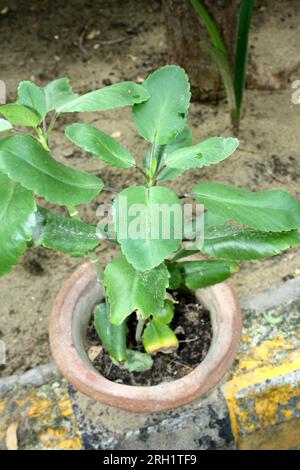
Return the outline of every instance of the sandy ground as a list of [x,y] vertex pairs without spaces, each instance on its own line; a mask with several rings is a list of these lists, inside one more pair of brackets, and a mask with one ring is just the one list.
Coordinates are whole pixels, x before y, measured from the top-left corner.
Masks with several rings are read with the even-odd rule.
[[[166,63],[164,27],[160,0],[132,1],[112,2],[96,1],[49,2],[22,1],[6,2],[9,11],[0,14],[1,54],[0,79],[7,83],[8,100],[14,101],[17,84],[20,80],[31,79],[42,85],[57,77],[69,76],[76,91],[83,92],[126,79],[134,80],[146,77],[153,69]],[[189,172],[181,179],[169,185],[182,193],[190,189],[192,184],[206,179],[223,182],[255,190],[285,188],[300,200],[300,144],[299,139],[300,107],[291,103],[291,82],[300,78],[300,55],[297,51],[300,28],[300,4],[295,0],[260,2],[254,18],[251,40],[251,88],[247,94],[247,112],[240,131],[241,147],[232,158],[215,167]],[[28,252],[10,275],[0,279],[0,339],[5,341],[7,349],[7,365],[0,367],[2,376],[25,371],[50,359],[47,330],[48,317],[57,292],[73,269],[82,262],[63,255],[40,249]],[[243,264],[233,281],[240,296],[264,289],[300,274],[300,250],[294,250],[268,260]],[[72,146],[63,135],[63,128],[73,117],[63,118],[51,138],[50,145],[56,158],[69,165],[98,173],[107,184],[118,189],[140,182],[140,175],[107,167]],[[129,148],[140,162],[146,147],[135,131],[130,110],[123,109],[109,112],[79,115],[77,121],[92,123],[110,134],[118,132],[120,142]],[[193,129],[195,142],[213,135],[230,135],[229,120],[225,101],[216,105],[195,103],[191,105],[190,122]],[[98,202],[109,199],[109,194],[105,193],[89,206],[81,208],[82,217],[89,222],[96,222],[96,210]],[[104,244],[99,251],[102,265],[115,256],[116,249]],[[283,18],[281,11],[289,12]]]

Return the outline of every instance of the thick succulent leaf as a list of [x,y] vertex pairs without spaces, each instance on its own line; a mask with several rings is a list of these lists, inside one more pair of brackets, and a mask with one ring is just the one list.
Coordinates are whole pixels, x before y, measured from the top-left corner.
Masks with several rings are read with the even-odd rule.
[[166,324],[169,324],[172,320],[174,316],[174,306],[173,302],[168,299],[165,299],[163,307],[157,312],[152,316],[156,319],[154,320],[156,320]]
[[169,144],[179,135],[186,126],[190,96],[190,87],[188,78],[183,69],[177,66],[171,65],[159,69],[150,75],[143,84],[148,91],[151,97],[147,102],[134,106],[133,111],[134,118],[139,132],[147,141],[159,144]]
[[201,251],[211,257],[241,260],[259,259],[275,255],[286,249],[300,245],[300,235],[297,231],[285,232],[262,232],[249,228],[242,228],[229,225],[222,225],[210,229],[205,232],[205,239]]
[[168,167],[186,170],[193,168],[200,168],[215,164],[229,157],[235,151],[239,144],[238,139],[229,137],[228,138],[218,137],[212,137],[196,145],[182,148],[174,151],[167,156],[165,161]]
[[238,264],[232,261],[222,260],[204,260],[202,261],[184,261],[179,263],[183,276],[183,282],[188,288],[192,290],[209,286],[223,281],[239,270]]
[[19,104],[15,103],[13,104],[9,104],[0,106],[0,113],[14,126],[22,126],[36,128],[41,123],[42,119],[38,113],[32,109],[26,106]]
[[[174,289],[178,289],[182,282],[182,276],[180,270],[178,266],[178,263],[174,262],[175,263],[167,262],[166,261],[166,265],[168,269],[170,275],[169,282],[169,288],[173,290]],[[190,253],[189,251],[188,254]]]
[[182,206],[180,201],[174,192],[167,188],[158,186],[149,188],[138,186],[128,188],[119,193],[114,202],[114,216],[117,238],[128,261],[137,269],[142,271],[149,270],[157,266],[174,251],[178,249],[182,239],[181,223],[182,221]]
[[[187,125],[184,129],[173,142],[167,145],[155,145],[153,156],[160,168],[164,167],[164,162],[167,156],[172,152],[178,149],[192,144],[192,131]],[[183,171],[177,169],[169,168],[164,168],[157,177],[157,179],[163,181],[174,178],[180,175]],[[151,150],[149,149],[144,160],[143,165],[144,170],[147,170],[149,167]]]
[[17,103],[28,107],[34,110],[38,113],[42,120],[43,120],[47,112],[46,99],[45,95],[44,90],[32,82],[30,81],[24,81],[19,83],[18,90],[18,98]]
[[272,231],[276,232],[293,230],[300,227],[300,205],[298,201],[289,194],[281,190],[275,190],[263,192],[253,192],[218,183],[204,183],[195,186],[193,192],[198,202],[205,205],[206,208],[213,213],[229,220],[233,220],[239,223],[261,231]]
[[166,181],[174,179],[178,177],[183,174],[185,170],[177,169],[175,168],[165,167],[159,174],[157,178],[160,181]]
[[176,139],[166,146],[165,154],[167,156],[173,152],[182,148],[192,145],[193,137],[191,128],[187,125],[186,126],[182,131],[177,137]]
[[[163,158],[162,164],[164,164],[167,157],[173,152],[179,149],[187,146],[191,146],[193,138],[191,129],[187,125],[176,139],[170,144],[166,146]],[[157,179],[160,181],[165,181],[170,180],[176,178],[182,174],[186,170],[175,168],[165,167],[158,175]]]
[[0,133],[8,131],[14,128],[13,127],[7,120],[6,120],[0,118]]
[[36,223],[33,231],[32,238],[34,246],[38,246],[41,245],[47,248],[64,252],[76,257],[81,257],[92,251],[100,244],[100,240],[96,234],[97,226],[89,225],[77,220],[58,215],[38,205],[38,210],[36,214]]
[[135,160],[128,150],[110,136],[90,125],[76,123],[69,126],[65,129],[65,133],[69,140],[70,140],[76,145],[91,153],[112,166],[119,168],[130,168],[135,166]]
[[67,167],[53,159],[50,153],[43,148],[32,136],[13,136],[0,141],[0,170],[7,175],[13,180],[20,183],[23,186],[50,201],[62,205],[76,205],[90,202],[101,190],[103,186],[103,182],[95,176]]
[[153,364],[153,360],[151,356],[145,353],[143,353],[139,351],[128,349],[127,352],[127,356],[126,360],[124,364],[124,367],[131,372],[143,372],[148,370],[152,368]]
[[109,313],[106,304],[102,303],[96,307],[95,311],[94,322],[95,328],[104,348],[113,359],[118,362],[124,362],[127,356],[126,343],[126,323],[124,322],[119,325],[115,325],[111,323]]
[[228,218],[224,217],[220,214],[218,214],[218,215],[209,211],[206,211],[204,214],[204,229],[207,230],[223,224],[228,221]]
[[57,110],[59,113],[72,112],[90,112],[106,110],[127,106],[131,106],[137,103],[141,103],[149,99],[149,93],[143,86],[133,82],[127,81],[102,88],[78,97],[71,101],[58,107]]
[[0,172],[0,275],[7,274],[18,261],[21,255],[25,252],[28,242],[31,238],[32,229],[35,222],[35,215],[36,207],[33,193],[27,190],[18,184],[12,181],[5,175]]
[[120,256],[108,264],[105,270],[104,279],[106,290],[110,305],[111,322],[119,326],[134,310],[139,309],[144,318],[146,318],[161,309],[163,305],[166,289],[168,286],[169,273],[164,263],[150,271],[143,272],[135,270],[132,265],[128,263],[124,255]]
[[153,319],[147,326],[144,331],[143,336],[143,344],[145,349],[148,354],[154,354],[158,352],[169,353],[173,350],[178,348],[179,344],[178,340],[175,334],[171,328],[164,323]]
[[73,100],[79,96],[73,92],[73,91],[69,81],[67,78],[61,78],[53,81],[48,84],[44,87],[44,91],[46,99],[47,112],[53,111]]

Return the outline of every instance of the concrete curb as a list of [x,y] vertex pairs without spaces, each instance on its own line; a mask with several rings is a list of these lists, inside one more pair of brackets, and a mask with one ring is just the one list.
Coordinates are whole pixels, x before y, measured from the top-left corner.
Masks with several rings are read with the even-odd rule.
[[0,448],[7,448],[7,433],[12,420],[19,423],[18,439],[20,448],[33,449],[65,448],[78,449],[171,449],[178,450],[191,449],[288,449],[300,446],[300,277],[241,301],[244,317],[244,329],[240,351],[233,367],[220,386],[193,404],[167,412],[152,414],[134,414],[108,407],[95,402],[69,387],[53,363],[30,370],[21,376],[12,376],[0,380]]
[[6,394],[19,387],[38,387],[51,382],[61,379],[62,377],[55,363],[48,363],[48,364],[36,367],[28,371],[21,375],[14,375],[4,378],[0,379],[0,398],[4,397]]

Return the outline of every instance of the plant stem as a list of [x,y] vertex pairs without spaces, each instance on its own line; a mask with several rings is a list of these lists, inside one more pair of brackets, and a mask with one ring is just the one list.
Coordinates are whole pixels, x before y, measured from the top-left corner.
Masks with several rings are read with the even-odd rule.
[[68,205],[70,206],[67,206],[68,211],[71,218],[81,221],[81,218],[79,213],[76,207],[74,206]]
[[136,312],[137,319],[137,323],[135,335],[135,339],[137,343],[140,343],[141,341],[143,331],[145,323],[145,321],[141,315],[139,311]]
[[41,129],[39,127],[35,130],[37,131],[37,136],[39,141],[44,148],[45,150],[49,151],[49,149],[48,145],[47,140],[44,135]]
[[47,141],[49,137],[49,136],[53,129],[57,119],[59,116],[55,111],[52,117],[47,131],[45,135],[46,139]]
[[91,262],[95,267],[96,272],[98,281],[102,283],[103,283],[104,276],[104,272],[100,263],[97,255],[94,251],[90,253],[89,256]]
[[155,163],[155,167],[154,172],[152,167],[153,163],[154,155],[156,148],[156,138],[155,136],[151,147],[149,161],[148,172],[148,187],[151,187],[153,184],[153,180],[154,180],[157,168],[157,160]]

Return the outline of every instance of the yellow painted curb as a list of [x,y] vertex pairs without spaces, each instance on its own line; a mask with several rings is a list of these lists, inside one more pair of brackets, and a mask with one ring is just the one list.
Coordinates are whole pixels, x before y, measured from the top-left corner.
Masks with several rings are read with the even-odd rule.
[[19,389],[14,392],[0,401],[0,440],[1,448],[12,450],[19,449],[30,450],[35,449],[48,450],[46,449],[80,450],[84,448],[80,432],[79,432],[73,411],[70,397],[66,383],[55,383],[36,388],[27,388]]
[[292,342],[280,336],[256,346],[241,354],[238,367],[233,376],[223,387],[224,393],[229,410],[233,434],[239,449],[269,449],[273,448],[286,449],[300,445],[300,349],[295,349]]

